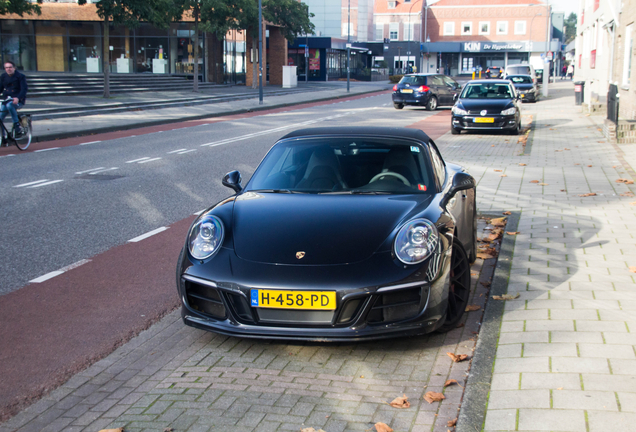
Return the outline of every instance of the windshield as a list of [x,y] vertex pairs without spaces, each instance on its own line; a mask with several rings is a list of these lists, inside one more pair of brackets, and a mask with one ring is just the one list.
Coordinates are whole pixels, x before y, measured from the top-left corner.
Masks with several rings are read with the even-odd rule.
[[511,99],[513,96],[509,85],[505,83],[488,83],[474,84],[468,83],[461,94],[461,98],[476,99]]
[[398,194],[409,193],[436,193],[431,169],[428,161],[427,148],[408,140],[384,138],[333,138],[306,138],[286,140],[278,143],[270,151],[259,166],[246,188],[247,191],[256,191],[280,193],[362,193],[393,193]]
[[533,82],[531,77],[526,75],[517,75],[515,76],[509,76],[508,79],[514,83],[517,84],[532,84]]
[[415,85],[417,86],[426,85],[426,77],[424,76],[405,76],[400,80],[399,84],[406,84]]

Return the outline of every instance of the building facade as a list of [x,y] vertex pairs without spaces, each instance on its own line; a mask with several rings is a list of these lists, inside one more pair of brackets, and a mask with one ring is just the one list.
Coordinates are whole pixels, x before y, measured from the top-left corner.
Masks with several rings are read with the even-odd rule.
[[[485,70],[491,66],[505,67],[510,64],[529,63],[537,69],[544,69],[544,51],[551,53],[556,59],[560,46],[560,41],[552,39],[555,32],[547,30],[551,27],[551,12],[549,6],[539,0],[442,0],[428,7],[425,20],[425,30],[428,42],[423,43],[423,66],[426,71],[438,70],[449,75],[472,74],[473,71]],[[563,25],[561,20],[561,35]]]
[[622,2],[622,8],[618,14],[618,21],[620,25],[616,27],[615,43],[614,50],[615,55],[613,64],[611,81],[617,85],[620,97],[619,114],[619,120],[624,120],[631,123],[631,142],[636,144],[636,45],[635,41],[636,35],[636,2]]

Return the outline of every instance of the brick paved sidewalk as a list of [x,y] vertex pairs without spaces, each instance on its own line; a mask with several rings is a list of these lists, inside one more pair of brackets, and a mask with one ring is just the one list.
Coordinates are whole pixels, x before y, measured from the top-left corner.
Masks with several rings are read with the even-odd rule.
[[[521,212],[508,291],[521,294],[518,299],[506,302],[495,359],[493,378],[488,399],[484,431],[584,431],[633,430],[636,423],[636,275],[627,268],[636,265],[636,202],[634,186],[616,183],[619,178],[630,179],[631,168],[623,165],[620,149],[607,143],[595,124],[577,111],[571,83],[557,83],[549,100],[525,107],[524,113],[535,115],[535,128],[525,151],[513,145],[516,140],[502,137],[462,136],[445,140],[441,151],[448,157],[460,159],[479,180],[478,193],[480,211],[494,212],[504,210]],[[596,192],[596,196],[579,196]]]

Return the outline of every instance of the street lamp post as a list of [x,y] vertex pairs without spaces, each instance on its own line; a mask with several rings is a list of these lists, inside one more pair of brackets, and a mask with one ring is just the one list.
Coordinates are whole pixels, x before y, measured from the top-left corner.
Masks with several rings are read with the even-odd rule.
[[350,27],[351,29],[350,22],[350,4],[351,0],[348,0],[348,18],[347,37],[348,35],[347,44],[347,93],[351,92],[350,91]]
[[413,33],[415,33],[411,31],[410,25],[410,21],[412,9],[414,5],[421,1],[422,0],[416,0],[411,6],[409,10],[408,20],[408,24],[407,26],[409,33],[408,47],[407,54],[407,73],[408,71],[408,66],[409,60],[411,53],[411,42],[414,37]]
[[258,52],[259,72],[259,105],[263,105],[263,87],[262,74],[263,70],[262,63],[262,51],[263,47],[262,34],[262,0],[259,0],[258,4],[259,6],[259,48]]

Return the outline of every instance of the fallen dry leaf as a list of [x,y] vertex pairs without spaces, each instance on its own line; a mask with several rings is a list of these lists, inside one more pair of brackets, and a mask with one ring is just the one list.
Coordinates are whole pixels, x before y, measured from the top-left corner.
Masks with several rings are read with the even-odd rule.
[[511,212],[510,211],[506,211],[501,214],[505,215],[511,215]]
[[634,184],[634,181],[632,180],[621,178],[618,179],[614,181],[617,183],[630,184]]
[[489,254],[489,253],[482,252],[478,252],[476,255],[477,258],[485,260],[487,259],[491,259],[496,257],[496,255]]
[[499,176],[501,177],[507,177],[507,175],[506,174],[502,174],[502,175]]
[[531,180],[530,183],[537,184],[541,182],[538,180]]
[[377,432],[394,432],[392,431],[394,430],[384,423],[380,422],[379,422],[374,425]]
[[514,294],[505,294],[501,296],[494,295],[491,297],[495,300],[513,300],[517,298],[519,298],[520,294],[518,293]]
[[549,128],[549,130],[555,130],[553,128]]
[[410,407],[410,402],[408,402],[408,398],[404,393],[403,397],[398,397],[393,400],[389,405],[395,408],[399,408],[401,409]]
[[550,185],[546,183],[539,183],[539,185],[544,186]]
[[456,426],[457,421],[457,417],[456,419],[450,420],[447,422],[447,427],[452,427]]
[[598,194],[591,192],[593,193],[579,194],[580,197],[588,197],[595,196]]
[[559,387],[559,388],[556,389],[558,390],[563,390],[563,387]]
[[587,167],[593,167],[593,165],[587,165]]
[[483,281],[479,283],[481,284],[481,285],[487,288],[491,286],[491,282],[487,281]]
[[465,309],[466,312],[475,311],[477,311],[481,309],[482,308],[478,305],[467,305]]
[[445,396],[441,393],[439,393],[430,391],[425,394],[424,399],[425,400],[430,404],[434,402],[438,402],[444,400]]
[[522,166],[528,166],[524,163],[520,163],[517,165]]
[[500,169],[494,169],[494,172],[502,172],[502,170]]
[[491,147],[495,147],[494,143],[492,146],[491,144]]
[[629,192],[622,193],[619,195],[626,197],[633,197],[634,195],[631,191],[627,191]]
[[636,201],[632,202],[629,204],[632,206],[636,206]]
[[459,385],[458,381],[454,379],[450,379],[445,382],[444,387],[447,387],[451,385],[455,384]]
[[465,360],[469,357],[465,354],[457,355],[453,353],[449,352],[445,353],[455,362],[460,362]]
[[562,192],[566,192],[566,190],[564,189],[559,190]]
[[490,224],[496,227],[498,227],[505,226],[507,218],[503,217],[499,218],[494,218],[490,220]]
[[570,149],[568,148],[564,148],[565,151],[570,151]]
[[476,276],[480,273],[474,272],[469,273],[472,275],[470,276]]
[[457,324],[456,328],[459,328],[464,327],[465,323],[461,323]]
[[520,232],[506,232],[507,235],[515,235],[520,234]]
[[[173,432],[174,430],[174,429],[170,427],[166,427],[163,432]],[[320,431],[315,431],[318,432]],[[310,430],[309,432],[311,432]]]
[[636,273],[636,266],[630,266],[629,269],[630,272],[635,273]]
[[612,168],[617,168],[618,166],[619,165],[616,165],[612,166]]

